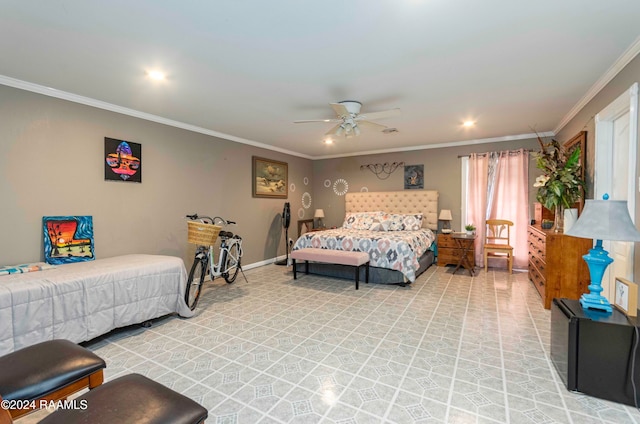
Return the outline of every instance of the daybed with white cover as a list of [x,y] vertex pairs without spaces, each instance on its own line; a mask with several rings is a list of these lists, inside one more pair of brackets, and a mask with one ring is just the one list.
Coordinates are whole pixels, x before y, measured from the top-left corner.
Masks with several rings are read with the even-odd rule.
[[59,265],[54,268],[41,271],[0,276],[0,355],[46,340],[67,339],[77,343],[90,340],[117,328],[144,322],[155,318],[174,313],[187,318],[193,314],[184,301],[186,274],[184,263],[180,258],[168,256],[135,254],[91,261]]

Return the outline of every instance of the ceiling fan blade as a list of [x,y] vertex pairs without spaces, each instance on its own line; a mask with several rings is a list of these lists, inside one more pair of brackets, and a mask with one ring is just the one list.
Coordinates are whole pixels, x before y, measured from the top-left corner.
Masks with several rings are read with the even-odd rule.
[[397,109],[392,109],[384,111],[368,113],[364,113],[359,115],[354,119],[358,120],[373,120],[391,117],[398,116],[400,115],[400,108],[395,108]]
[[381,131],[387,128],[387,126],[380,124],[368,121],[360,120],[358,120],[357,125],[362,128],[367,129],[365,130]]
[[337,115],[337,116],[342,117],[346,116],[347,117],[351,117],[350,113],[345,106],[345,105],[338,103],[330,103],[331,106]]
[[342,124],[338,124],[333,127],[328,131],[325,134],[325,136],[337,135],[337,132],[341,125]]
[[342,122],[342,120],[337,118],[333,118],[329,119],[325,119],[305,120],[298,120],[293,122],[296,123],[301,123],[320,122],[326,122],[324,123],[333,122]]

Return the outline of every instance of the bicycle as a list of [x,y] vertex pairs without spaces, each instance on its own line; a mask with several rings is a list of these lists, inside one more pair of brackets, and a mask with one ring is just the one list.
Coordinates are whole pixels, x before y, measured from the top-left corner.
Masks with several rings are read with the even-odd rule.
[[[193,214],[188,216],[188,242],[197,245],[194,257],[194,261],[188,276],[185,295],[185,300],[190,309],[194,310],[200,297],[202,285],[208,272],[212,279],[222,276],[229,285],[236,280],[238,272],[242,272],[243,276],[247,281],[241,266],[241,259],[243,254],[242,239],[239,235],[226,231],[222,231],[223,226],[236,224],[236,222],[217,217],[200,216]],[[216,265],[213,245],[219,236],[221,240],[219,257]]]

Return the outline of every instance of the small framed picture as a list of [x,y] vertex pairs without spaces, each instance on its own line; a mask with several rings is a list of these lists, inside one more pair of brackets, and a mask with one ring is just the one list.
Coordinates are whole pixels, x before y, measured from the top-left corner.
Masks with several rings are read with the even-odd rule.
[[628,316],[633,317],[637,317],[637,307],[638,285],[623,278],[616,277],[615,286],[615,297],[614,306]]
[[288,163],[252,156],[253,197],[278,198],[282,198],[286,199],[288,196]]

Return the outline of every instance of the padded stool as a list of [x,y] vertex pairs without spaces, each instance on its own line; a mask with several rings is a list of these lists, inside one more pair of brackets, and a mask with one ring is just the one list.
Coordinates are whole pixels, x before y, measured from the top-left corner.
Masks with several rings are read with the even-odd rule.
[[[0,396],[6,400],[36,400],[35,405],[39,404],[40,400],[53,401],[66,399],[70,395],[85,388],[93,389],[103,383],[103,370],[106,366],[105,361],[90,351],[67,340],[52,340],[43,342],[30,346],[0,357]],[[10,409],[11,417],[16,418],[33,411],[33,409]]]
[[[195,424],[204,422],[208,415],[208,411],[196,402],[150,379],[139,374],[129,374],[110,381],[74,399],[77,409],[59,409],[46,417],[39,423],[44,424],[72,424],[76,423],[109,424],[117,423],[156,424],[164,423],[179,424]],[[82,409],[82,404],[86,405],[86,409]]]

